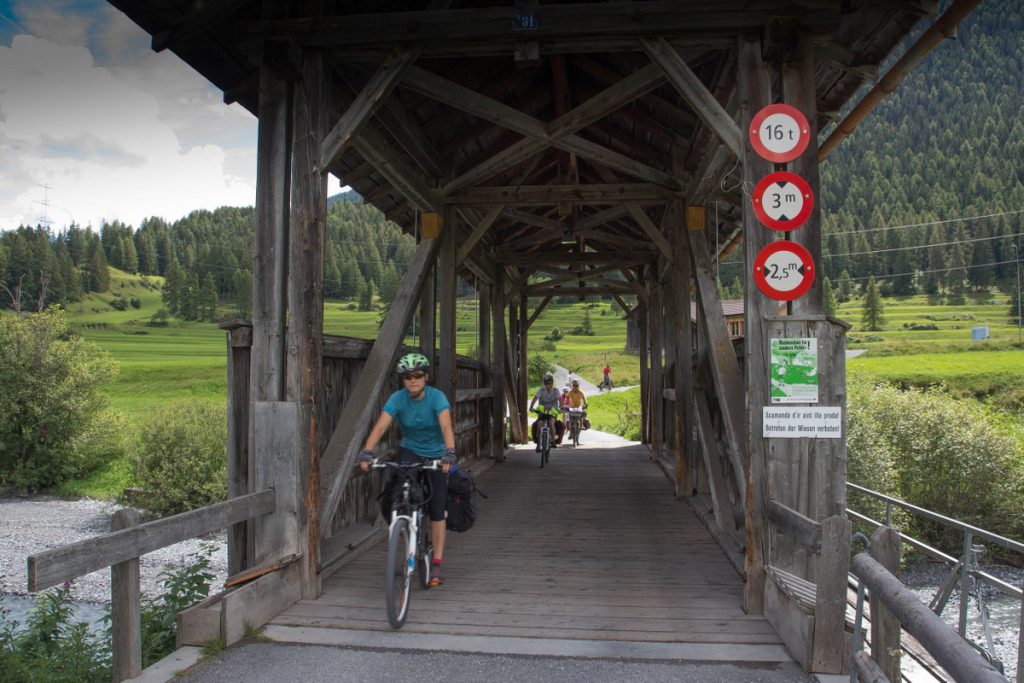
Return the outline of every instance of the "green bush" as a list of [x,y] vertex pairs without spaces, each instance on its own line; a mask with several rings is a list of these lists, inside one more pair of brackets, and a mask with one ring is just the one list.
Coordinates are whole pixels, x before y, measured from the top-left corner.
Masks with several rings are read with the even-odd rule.
[[542,384],[544,375],[548,373],[553,373],[555,368],[549,360],[544,356],[540,354],[531,354],[528,360],[528,380],[530,385],[538,385]]
[[[975,401],[952,398],[940,389],[902,391],[889,385],[867,387],[854,385],[849,394],[849,481],[885,492],[895,492],[898,497],[911,503],[1006,536],[1019,537],[1024,531],[1024,522],[1019,507],[1024,495],[1024,450],[1020,435],[1012,432],[1001,416]],[[956,553],[962,541],[960,533],[946,531],[934,524],[915,519],[912,530],[931,542]]]
[[[87,623],[72,623],[71,581],[64,586],[39,594],[24,626],[11,618],[6,610],[0,608],[0,683],[108,683],[112,674],[111,635],[108,614],[107,628],[99,633],[90,633]],[[175,650],[177,614],[208,597],[214,576],[209,570],[214,546],[202,543],[199,551],[191,555],[187,564],[179,569],[168,564],[159,576],[164,592],[156,599],[144,598],[141,609],[142,666],[146,668]]]
[[109,355],[70,332],[63,310],[51,309],[44,312],[25,316],[0,314],[0,462],[0,488],[34,491],[55,485],[102,463],[95,448],[87,448],[89,430],[101,428],[93,424],[104,407],[106,399],[100,394],[100,388],[116,375],[116,365]]
[[69,581],[61,588],[43,593],[38,597],[23,630],[18,622],[11,620],[5,610],[0,609],[0,681],[24,683],[105,683],[111,680],[111,665],[109,635],[91,634],[85,622],[72,623],[72,606]]
[[141,428],[141,445],[136,478],[145,491],[145,505],[148,510],[162,516],[186,511],[224,500],[226,496],[226,434],[227,424],[226,409],[223,405],[190,401],[182,401],[174,404]]

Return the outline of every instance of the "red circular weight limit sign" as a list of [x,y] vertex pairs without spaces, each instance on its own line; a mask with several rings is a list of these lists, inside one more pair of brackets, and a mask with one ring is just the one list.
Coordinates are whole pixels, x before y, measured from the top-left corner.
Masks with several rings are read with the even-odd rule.
[[749,133],[751,143],[755,151],[763,158],[774,163],[785,163],[799,157],[807,148],[810,138],[810,129],[806,117],[797,109],[787,104],[773,104],[765,107],[758,112],[751,121]]
[[758,255],[754,264],[754,278],[759,289],[770,298],[781,301],[789,301],[800,297],[809,290],[814,278],[814,267],[811,255],[805,248],[794,242],[781,240],[768,244]]
[[781,231],[789,231],[802,225],[810,215],[813,208],[814,200],[810,186],[801,176],[787,171],[779,171],[766,175],[755,187],[752,200],[755,213],[760,222],[770,229]]

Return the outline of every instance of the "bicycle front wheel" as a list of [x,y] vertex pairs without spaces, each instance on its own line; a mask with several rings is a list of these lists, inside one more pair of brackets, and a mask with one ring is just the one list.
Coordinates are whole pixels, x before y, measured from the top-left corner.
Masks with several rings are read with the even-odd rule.
[[571,424],[571,436],[574,447],[577,447],[579,444],[579,436],[580,428],[579,421],[574,418]]
[[547,460],[548,453],[550,448],[549,434],[546,428],[542,428],[540,435],[540,446],[541,450],[540,454],[541,460],[541,468],[543,468]]
[[429,589],[431,586],[431,580],[430,575],[434,551],[430,535],[430,522],[428,516],[424,514],[420,526],[420,539],[417,545],[418,560],[417,561],[417,569],[420,580],[420,584],[423,589]]
[[385,582],[387,616],[392,627],[396,629],[401,628],[407,618],[410,598],[411,575],[415,559],[410,556],[410,527],[407,519],[399,519],[393,525],[389,536]]

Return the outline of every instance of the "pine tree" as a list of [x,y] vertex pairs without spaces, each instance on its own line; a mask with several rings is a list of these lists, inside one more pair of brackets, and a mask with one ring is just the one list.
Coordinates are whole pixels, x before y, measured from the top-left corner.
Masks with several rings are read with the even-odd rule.
[[884,308],[879,289],[872,275],[869,279],[864,300],[862,322],[866,330],[873,331],[877,331],[881,330],[884,323],[883,308]]
[[242,319],[247,319],[251,316],[252,302],[252,275],[249,270],[245,269],[235,272],[234,277],[235,300],[237,313]]
[[197,310],[197,318],[204,321],[213,321],[216,316],[216,312],[218,301],[218,296],[216,284],[213,274],[209,272],[205,275],[199,294]]
[[91,252],[89,258],[89,264],[88,268],[89,276],[89,290],[95,292],[106,292],[109,288],[110,284],[108,264],[106,258],[103,247],[99,240],[94,240],[90,246]]
[[165,282],[162,291],[161,297],[165,307],[173,315],[180,315],[181,311],[182,296],[185,284],[183,271],[176,260],[172,260],[166,272]]
[[373,282],[371,279],[367,279],[360,293],[359,304],[359,311],[373,311],[375,295],[375,287]]
[[852,298],[854,290],[854,286],[848,270],[843,270],[840,275],[838,287],[838,298],[839,302],[844,302],[848,301]]
[[834,317],[837,315],[838,303],[830,279],[826,276],[823,281],[822,290],[824,309],[825,315]]

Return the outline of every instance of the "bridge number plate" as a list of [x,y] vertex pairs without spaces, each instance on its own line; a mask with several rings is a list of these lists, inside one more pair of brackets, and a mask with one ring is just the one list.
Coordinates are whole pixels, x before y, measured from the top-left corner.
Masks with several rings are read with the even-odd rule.
[[761,109],[752,119],[749,132],[752,146],[761,157],[774,163],[786,163],[799,157],[807,148],[810,138],[810,130],[806,117],[794,107],[784,104],[773,104]]
[[768,174],[756,186],[753,195],[753,205],[756,216],[766,227],[780,231],[789,231],[802,225],[810,215],[813,208],[814,200],[810,186],[801,176],[790,172],[780,171]]
[[781,240],[772,243],[761,250],[754,263],[754,278],[759,289],[770,298],[782,301],[789,301],[800,297],[810,289],[814,276],[814,267],[811,255],[804,247],[791,241]]

